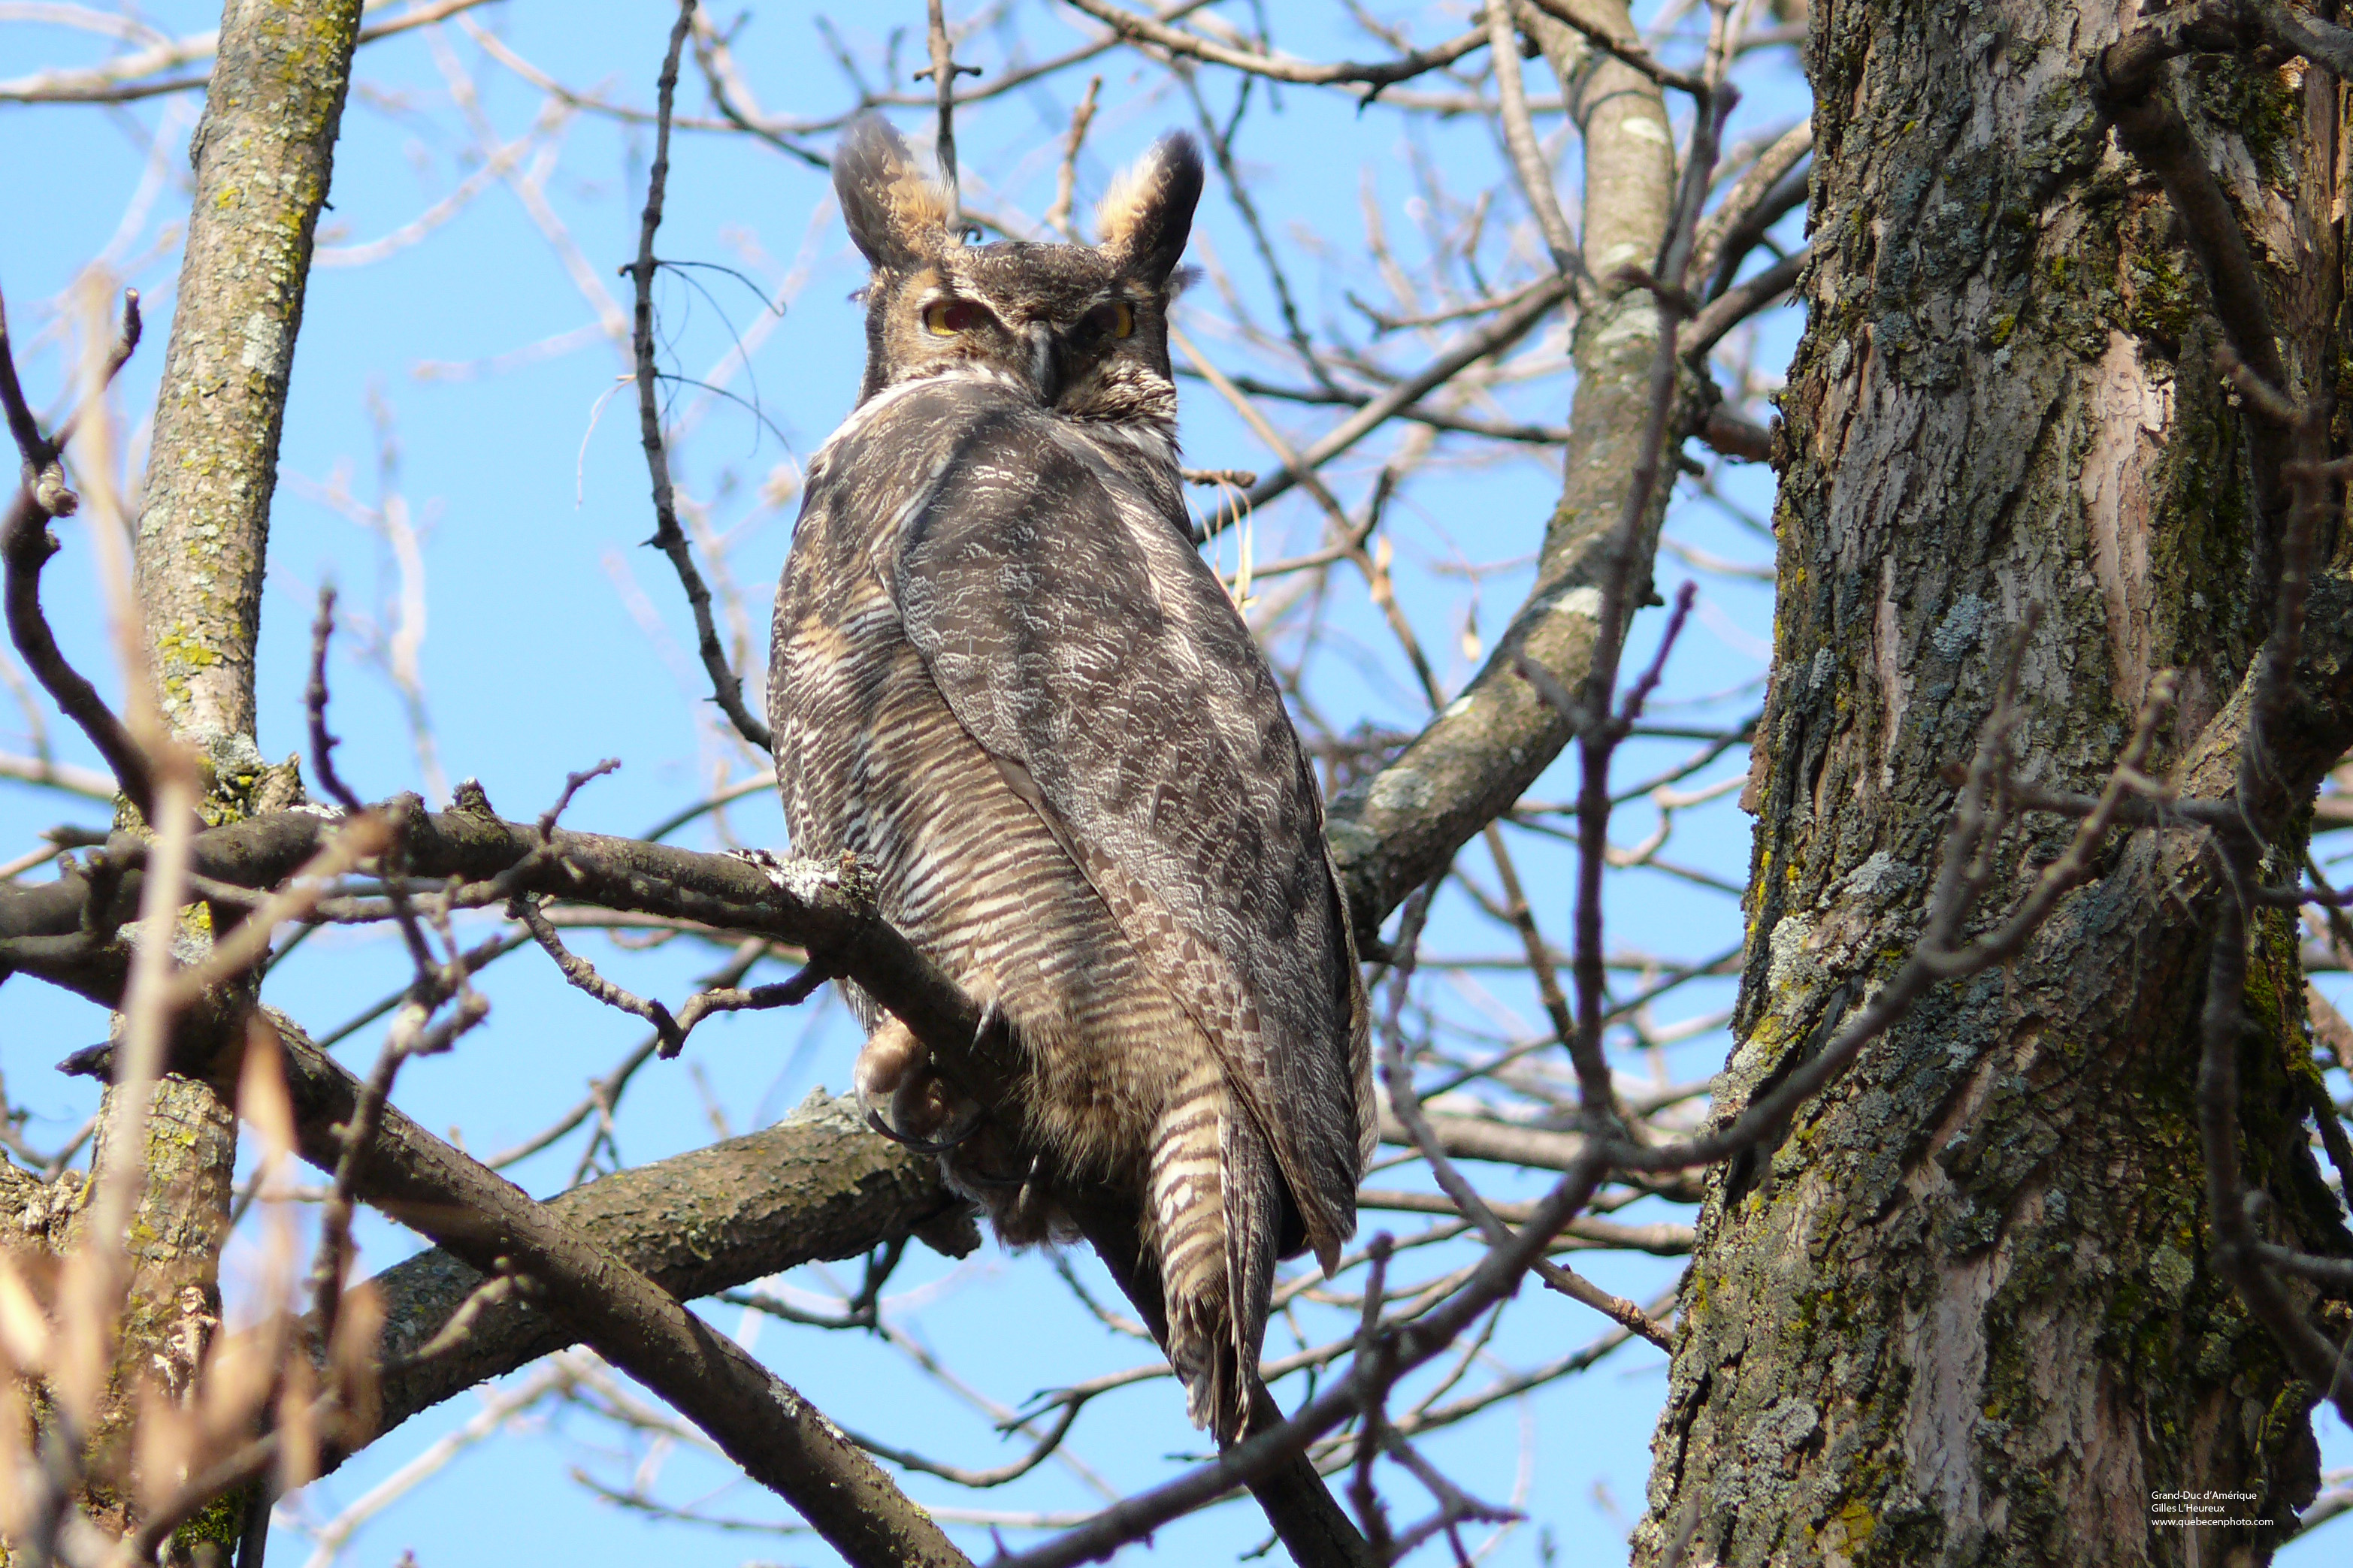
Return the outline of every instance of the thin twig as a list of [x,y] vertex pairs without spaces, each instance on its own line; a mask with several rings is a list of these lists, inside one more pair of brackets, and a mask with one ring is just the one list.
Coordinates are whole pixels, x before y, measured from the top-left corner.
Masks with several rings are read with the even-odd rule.
[[1310,375],[1327,391],[1337,386],[1302,321],[1290,280],[1270,239],[1257,206],[1233,157],[1232,146],[1253,80],[1245,77],[1231,117],[1221,126],[1211,113],[1193,69],[1178,68],[1175,73],[1190,100],[1223,184],[1272,288],[1288,342]]
[[1681,90],[1700,100],[1704,114],[1714,89],[1706,78],[1664,66],[1643,47],[1638,37],[1622,37],[1606,23],[1583,15],[1575,0],[1531,0],[1538,8],[1579,33],[1588,43],[1663,87]]
[[743,700],[741,679],[730,667],[712,616],[711,593],[693,560],[691,544],[680,526],[663,433],[654,331],[653,282],[660,265],[654,254],[654,242],[662,219],[669,164],[670,121],[681,57],[695,9],[695,0],[681,0],[658,83],[658,120],[655,153],[649,171],[637,260],[621,269],[632,278],[635,290],[632,334],[643,446],[649,468],[657,527],[651,542],[664,552],[681,579],[695,620],[700,655],[713,687],[714,700],[741,736],[764,753],[772,745],[768,726],[751,713]]
[[[5,300],[0,300],[0,401],[26,476],[0,523],[0,560],[5,569],[5,614],[12,640],[43,689],[91,741],[126,796],[150,823],[154,820],[154,784],[150,759],[126,725],[60,651],[39,601],[39,582],[43,566],[58,547],[46,526],[51,518],[73,514],[79,500],[65,484],[58,459],[64,436],[43,437],[21,386],[7,331]],[[126,290],[122,327],[108,361],[108,378],[126,362],[142,336],[142,321],[136,290]]]
[[641,998],[601,975],[588,961],[570,952],[533,899],[520,898],[509,900],[505,910],[509,917],[522,922],[555,963],[568,983],[600,1002],[650,1023],[661,1041],[659,1055],[665,1059],[673,1058],[684,1046],[685,1031],[665,1005],[657,999]]
[[[1433,889],[1427,885],[1409,899],[1402,915],[1382,1033],[1382,1071],[1392,1108],[1430,1164],[1434,1178],[1462,1215],[1480,1227],[1492,1247],[1503,1248],[1515,1240],[1511,1231],[1454,1166],[1422,1110],[1404,1049],[1400,1014],[1410,982],[1419,937]],[[1529,1265],[1551,1288],[1599,1311],[1663,1349],[1671,1343],[1667,1331],[1630,1301],[1610,1295],[1558,1265],[1538,1256]]]
[[961,230],[960,188],[954,125],[955,83],[958,75],[981,75],[980,68],[955,64],[944,11],[944,0],[927,0],[927,47],[931,66],[914,74],[917,80],[930,79],[934,86],[936,122],[935,155],[944,187],[947,211],[946,226],[952,234]]
[[1103,78],[1099,75],[1092,77],[1082,98],[1073,111],[1057,175],[1056,193],[1043,218],[1044,226],[1075,242],[1080,239],[1072,218],[1079,153],[1094,113]]
[[1490,46],[1489,54],[1498,89],[1498,110],[1507,148],[1521,187],[1558,272],[1565,278],[1577,278],[1585,272],[1580,248],[1562,210],[1551,174],[1544,162],[1529,115],[1518,56],[1518,35],[1512,17],[1512,0],[1488,0],[1484,25]]
[[1105,0],[1070,0],[1071,5],[1116,29],[1127,40],[1280,81],[1306,85],[1362,85],[1368,103],[1383,88],[1451,65],[1486,44],[1484,28],[1472,29],[1436,47],[1411,52],[1396,60],[1375,63],[1343,62],[1328,64],[1269,53],[1255,53],[1235,48],[1128,11]]
[[1364,405],[1356,414],[1298,453],[1296,461],[1259,480],[1245,497],[1220,509],[1218,514],[1201,524],[1198,535],[1205,541],[1293,487],[1478,361],[1506,350],[1533,329],[1572,291],[1569,280],[1556,276],[1479,330],[1468,332],[1420,371]]
[[1257,1432],[1211,1462],[1106,1510],[1086,1524],[1025,1553],[996,1556],[990,1568],[1069,1568],[1095,1559],[1245,1482],[1281,1468],[1319,1436],[1369,1407],[1393,1382],[1446,1350],[1514,1286],[1551,1235],[1586,1205],[1599,1182],[1601,1163],[1597,1156],[1564,1176],[1538,1205],[1535,1217],[1507,1247],[1489,1248],[1466,1282],[1437,1307],[1412,1322],[1382,1331],[1391,1349],[1373,1367],[1360,1364],[1284,1421]]
[[[333,767],[332,752],[341,742],[326,726],[330,696],[327,670],[338,594],[331,582],[322,585],[312,633],[309,679],[305,690],[307,727],[314,774],[322,787],[355,818],[370,810]],[[391,913],[397,921],[421,988],[428,985],[438,965],[406,889],[401,866],[400,836],[405,818],[385,814],[391,843],[385,857],[386,891]],[[313,900],[313,910],[326,900]]]

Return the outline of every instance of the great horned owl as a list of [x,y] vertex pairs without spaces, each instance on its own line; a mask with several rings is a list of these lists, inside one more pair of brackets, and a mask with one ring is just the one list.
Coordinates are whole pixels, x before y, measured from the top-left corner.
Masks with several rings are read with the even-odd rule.
[[769,697],[779,780],[797,852],[856,855],[874,877],[881,910],[1009,1028],[1023,1068],[1023,1140],[965,1121],[909,1032],[854,995],[871,1030],[855,1077],[876,1120],[901,1138],[954,1144],[945,1168],[1011,1244],[1102,1233],[1107,1206],[1141,1256],[1110,1261],[1155,1314],[1195,1421],[1229,1440],[1244,1428],[1277,1258],[1311,1248],[1329,1273],[1354,1226],[1355,1192],[1376,1134],[1363,991],[1316,785],[1266,661],[1222,585],[1192,546],[1181,492],[1166,313],[1203,174],[1190,138],[1166,137],[1113,187],[1099,214],[1102,245],[966,244],[950,226],[948,204],[887,123],[868,118],[845,134],[833,175],[851,236],[869,260],[868,362],[859,406],[814,458],[776,605]]

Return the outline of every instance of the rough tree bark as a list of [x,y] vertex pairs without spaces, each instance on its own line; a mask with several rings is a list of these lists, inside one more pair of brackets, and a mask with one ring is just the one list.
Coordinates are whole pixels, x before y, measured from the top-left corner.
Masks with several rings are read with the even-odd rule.
[[[139,589],[155,646],[159,703],[175,731],[206,744],[250,752],[255,728],[254,668],[268,524],[290,378],[318,216],[325,198],[360,21],[361,0],[309,0],[301,5],[232,0],[224,7],[217,56],[192,147],[196,181],[138,533]],[[216,766],[259,771],[259,754],[215,758]]]
[[[2027,778],[2065,790],[2098,786],[2157,669],[2179,668],[2184,691],[2151,769],[2209,798],[2230,794],[2246,676],[2274,612],[2262,568],[2279,525],[2221,366],[2213,299],[2173,205],[2095,108],[2094,57],[2118,35],[2118,10],[2010,0],[1974,7],[1817,5],[1808,58],[1817,109],[1809,327],[1786,393],[1775,678],[1751,774],[1756,828],[1746,970],[1718,1115],[1727,1116],[1806,1058],[1913,943],[1955,795],[1944,770],[1970,752],[2009,635],[2031,602],[2044,611],[2023,660],[2019,755]],[[2306,1386],[2211,1268],[2195,1096],[2206,934],[2217,881],[2188,831],[2124,840],[2010,967],[1937,989],[1784,1134],[1711,1181],[1637,1559],[1655,1563],[1689,1530],[1688,1563],[2254,1563],[2267,1557],[2317,1480]],[[2344,280],[2337,240],[2338,87],[2321,74],[2217,55],[2174,62],[2158,75],[2252,242],[2295,391],[2330,395]],[[2273,910],[2255,921],[2240,1136],[2277,1235],[2326,1253],[2352,1251],[2304,1142],[2310,1062],[2293,917]],[[2199,1531],[2153,1526],[2151,1494],[2179,1488],[2253,1493],[2271,1528]],[[2270,880],[2295,881],[2315,767],[2284,763]],[[2003,851],[2021,871],[2052,857],[2073,823],[2038,817]],[[2316,1316],[2340,1342],[2353,1317],[2320,1302]]]
[[[268,525],[289,381],[318,216],[325,198],[360,18],[361,0],[227,0],[203,115],[191,147],[196,183],[134,549],[138,589],[155,659],[156,698],[174,735],[200,748],[207,763],[206,819],[218,823],[285,804],[300,790],[292,766],[268,768],[256,746],[254,670]],[[155,1083],[143,1138],[144,1183],[128,1238],[132,1271],[116,1370],[122,1391],[172,1356],[193,1315],[217,1321],[219,1248],[226,1234],[237,1142],[235,1110],[215,1083],[174,1074]],[[240,1529],[236,1509],[207,1514],[182,1531],[181,1551],[199,1535],[225,1549]],[[125,1153],[101,1139],[93,1154],[94,1182],[126,1178]],[[128,1429],[132,1405],[118,1399],[96,1436],[106,1443]],[[209,935],[200,905],[187,916],[194,940]],[[108,1090],[100,1125],[112,1125],[114,1089]],[[91,1500],[120,1513],[128,1500]]]
[[[259,811],[291,784],[291,770],[267,770],[253,742],[252,658],[271,480],[312,227],[325,189],[357,5],[230,0],[210,105],[197,138],[198,195],[139,541],[140,585],[154,634],[162,702],[176,731],[200,744],[213,767],[208,815],[220,821]],[[1333,833],[1360,928],[1370,933],[1409,889],[1426,880],[1559,753],[1569,729],[1515,674],[1525,652],[1576,686],[1589,668],[1614,530],[1627,510],[1659,325],[1651,299],[1616,281],[1617,268],[1654,262],[1675,184],[1670,125],[1656,84],[1517,4],[1516,22],[1541,44],[1572,100],[1586,146],[1583,306],[1572,350],[1579,375],[1563,497],[1546,531],[1537,586],[1484,670],[1407,753],[1333,812]],[[925,1162],[875,1145],[872,1191],[849,1196],[782,1173],[733,1194],[758,1201],[712,1205],[744,1172],[740,1148],[707,1169],[681,1161],[599,1184],[548,1206],[598,1246],[682,1297],[748,1279],[790,1259],[900,1236],[936,1216],[936,1175]],[[208,1290],[235,1127],[203,1083],[172,1079],[160,1091],[143,1229]],[[388,1381],[385,1413],[396,1418],[573,1336],[535,1310],[519,1306],[486,1313],[459,1349]],[[480,1277],[437,1253],[393,1272],[385,1352],[396,1357],[428,1340]],[[79,948],[58,961],[86,994],[111,994],[120,977],[101,957]],[[1653,486],[1637,526],[1636,596],[1644,596],[1666,486]],[[795,1234],[837,1197],[848,1204],[831,1240]],[[1668,448],[1677,449],[1704,408],[1693,397],[1676,407]],[[682,1204],[699,1225],[684,1255],[666,1232]],[[1586,5],[1602,25],[1630,34],[1622,3]],[[840,1152],[875,1141],[838,1127],[827,1135]],[[1465,1156],[1525,1157],[1525,1147],[1463,1147]],[[597,900],[631,908],[635,891],[609,891]],[[33,921],[39,932],[70,945],[66,929]],[[214,1025],[238,1010],[200,1009]]]

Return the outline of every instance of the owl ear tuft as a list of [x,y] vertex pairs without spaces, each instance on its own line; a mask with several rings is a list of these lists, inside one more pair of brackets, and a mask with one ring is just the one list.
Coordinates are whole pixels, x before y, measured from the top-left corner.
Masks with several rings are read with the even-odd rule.
[[851,237],[873,268],[902,271],[935,258],[952,243],[948,228],[949,203],[944,192],[917,164],[896,130],[878,114],[867,114],[853,121],[842,137],[833,163],[833,184]]
[[1198,144],[1189,134],[1178,131],[1162,137],[1137,163],[1113,181],[1097,211],[1097,224],[1103,249],[1121,270],[1141,275],[1155,286],[1165,283],[1185,249],[1193,214],[1203,186],[1203,165]]

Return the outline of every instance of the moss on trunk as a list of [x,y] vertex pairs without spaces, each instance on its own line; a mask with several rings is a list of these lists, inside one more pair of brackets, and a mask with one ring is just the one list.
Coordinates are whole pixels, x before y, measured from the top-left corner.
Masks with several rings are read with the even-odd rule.
[[[1955,795],[1944,770],[1973,749],[2005,642],[2029,603],[2044,612],[2022,667],[2021,772],[2060,789],[2098,787],[2156,669],[2179,669],[2184,699],[2159,746],[2158,772],[2205,756],[2270,619],[2251,567],[2257,524],[2234,400],[2223,391],[2204,283],[2158,184],[2120,153],[2093,108],[2088,62],[2116,33],[2114,15],[2021,0],[1961,7],[1846,4],[1816,8],[1810,58],[1817,100],[1809,326],[1786,392],[1775,671],[1748,798],[1757,811],[1737,1047],[1720,1086],[1725,1115],[1801,1061],[1899,961],[1917,935]],[[2215,1563],[2264,1558],[2317,1481],[2306,1388],[2211,1268],[2194,1090],[2210,877],[2185,833],[2114,841],[2096,879],[2070,898],[2012,965],[1936,990],[1772,1147],[1734,1163],[1712,1184],[1661,1426],[1641,1561],[1689,1521],[1694,1563],[1863,1564]],[[2342,291],[2332,228],[2336,89],[2227,59],[2173,66],[2172,89],[2249,226],[2257,257],[2302,257],[2273,303],[2286,340],[2335,319]],[[2309,1058],[2293,925],[2275,916],[2259,924],[2242,1125],[2251,1178],[2273,1194],[2279,1233],[2329,1252],[2348,1247],[2300,1131]],[[2280,1522],[2232,1530],[2165,1527],[2159,1493],[2253,1492],[2245,1515]],[[2058,853],[2073,823],[2041,816],[2010,837],[2001,862],[2023,876]],[[2288,836],[2271,868],[2291,880],[2300,835]],[[2323,376],[2282,344],[2305,386]]]

